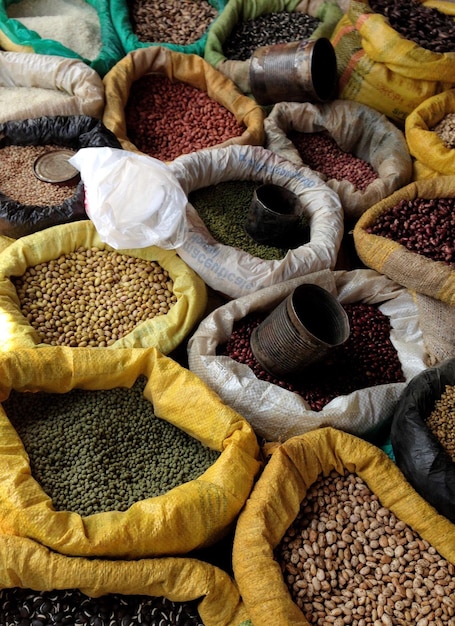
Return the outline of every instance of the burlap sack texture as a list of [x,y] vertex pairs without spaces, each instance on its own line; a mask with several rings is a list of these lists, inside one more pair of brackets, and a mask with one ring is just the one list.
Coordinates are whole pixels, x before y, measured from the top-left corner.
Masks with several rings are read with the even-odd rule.
[[194,374],[154,348],[112,350],[53,346],[46,349],[25,349],[0,353],[0,402],[5,402],[12,390],[55,393],[66,393],[74,389],[112,389],[119,386],[130,388],[141,374],[147,378],[144,397],[152,403],[155,416],[170,422],[205,445],[221,453],[215,462],[198,478],[182,484],[162,495],[138,501],[122,512],[112,510],[85,516],[69,511],[55,511],[51,499],[32,476],[29,458],[21,441],[2,406],[0,413],[0,534],[30,539],[55,552],[69,556],[130,559],[182,555],[212,545],[228,534],[252,488],[255,477],[260,468],[258,441],[254,432],[245,419],[229,407]]
[[379,177],[363,191],[355,189],[354,185],[346,180],[329,179],[324,182],[339,195],[347,220],[355,220],[367,209],[412,180],[412,161],[403,133],[386,117],[370,107],[353,101],[343,100],[335,100],[327,104],[283,102],[274,105],[264,122],[265,134],[265,147],[298,164],[304,165],[296,147],[288,137],[288,132],[311,133],[326,132],[342,150],[370,164]]
[[310,487],[320,474],[327,475],[332,469],[342,474],[345,469],[356,474],[365,481],[384,507],[389,508],[396,517],[412,527],[422,538],[427,540],[449,563],[455,563],[455,526],[446,518],[438,514],[413,488],[390,458],[380,449],[350,434],[329,427],[320,429],[293,438],[274,448],[271,456],[246,503],[236,525],[233,549],[233,561],[234,575],[247,610],[254,626],[269,626],[273,624],[285,624],[291,626],[310,626],[302,612],[293,601],[278,563],[274,558],[273,552],[298,514],[301,503]]
[[424,256],[411,251],[392,239],[368,233],[367,229],[374,224],[378,217],[404,199],[411,200],[418,198],[430,199],[452,197],[455,189],[455,176],[439,176],[432,178],[424,179],[415,181],[398,190],[369,209],[360,217],[354,228],[353,234],[355,246],[358,256],[365,265],[385,275],[411,290],[452,305],[455,305],[455,273],[453,266],[440,262],[436,262]]
[[443,175],[455,175],[455,153],[454,149],[446,146],[443,141],[433,129],[447,115],[453,115],[455,111],[455,89],[450,89],[429,98],[416,107],[407,117],[405,123],[405,135],[410,154],[414,157],[413,168],[413,180]]
[[125,111],[132,84],[146,74],[151,72],[167,76],[172,82],[182,82],[207,93],[209,97],[223,106],[234,115],[239,123],[245,125],[245,131],[238,137],[234,137],[213,147],[235,144],[246,145],[262,145],[264,141],[264,112],[252,99],[243,94],[231,80],[208,63],[200,56],[173,51],[163,46],[153,46],[132,51],[119,61],[103,79],[105,91],[105,107],[102,121],[118,138],[124,149],[139,152],[138,148],[128,139],[126,126]]
[[[79,247],[89,248],[95,246],[101,249],[114,250],[109,246],[102,242],[90,219],[72,223],[55,226],[21,238],[7,245],[8,239],[4,240],[5,248],[0,256],[0,314],[4,322],[5,331],[0,338],[0,348],[5,351],[15,350],[20,348],[51,347],[41,341],[35,330],[21,313],[19,300],[11,276],[22,276],[27,268],[71,252]],[[173,286],[177,301],[165,316],[156,316],[135,327],[132,331],[114,343],[110,348],[145,348],[153,346],[165,354],[169,353],[181,343],[193,327],[202,317],[207,301],[207,292],[205,284],[194,271],[171,250],[164,250],[154,246],[147,248],[121,251],[122,253],[139,258],[156,261],[169,272],[170,277],[174,282]]]
[[[379,111],[403,128],[407,116],[421,103],[434,95],[454,87],[455,83],[455,53],[434,53],[403,37],[389,25],[385,17],[372,11],[367,0],[351,0],[348,9],[336,26],[330,39],[336,53],[339,79],[339,98],[352,100],[365,104]],[[455,16],[455,6],[452,2],[433,0],[423,3],[446,14]]]

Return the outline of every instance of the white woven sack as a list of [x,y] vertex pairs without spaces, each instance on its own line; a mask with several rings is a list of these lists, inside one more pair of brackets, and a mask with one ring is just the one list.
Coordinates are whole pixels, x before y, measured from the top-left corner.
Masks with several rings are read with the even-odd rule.
[[186,194],[198,189],[233,180],[249,180],[280,185],[288,188],[298,195],[309,218],[311,233],[309,242],[289,251],[282,260],[266,260],[255,257],[245,251],[220,243],[213,238],[194,207],[188,202],[187,209],[189,232],[184,244],[176,250],[179,255],[209,286],[230,298],[236,298],[284,281],[320,270],[334,267],[343,235],[343,212],[338,195],[307,167],[301,167],[260,146],[240,145],[231,145],[224,147],[202,150],[186,155],[182,155],[170,163],[170,167]]
[[[343,270],[337,271],[324,270],[279,284],[250,295],[233,300],[216,309],[202,321],[188,343],[189,368],[201,378],[229,405],[249,421],[257,435],[271,442],[280,442],[323,426],[332,426],[358,436],[370,435],[388,420],[401,393],[409,380],[425,369],[425,354],[416,305],[411,292],[376,271],[359,269],[350,271]],[[271,383],[258,379],[248,365],[239,363],[227,356],[216,356],[217,346],[226,342],[231,335],[234,323],[252,312],[270,310],[274,308],[302,283],[315,283],[333,293],[342,304],[362,302],[368,304],[380,304],[380,310],[390,318],[392,328],[390,337],[400,359],[406,382],[374,386],[334,398],[319,412],[313,411],[301,396]]]

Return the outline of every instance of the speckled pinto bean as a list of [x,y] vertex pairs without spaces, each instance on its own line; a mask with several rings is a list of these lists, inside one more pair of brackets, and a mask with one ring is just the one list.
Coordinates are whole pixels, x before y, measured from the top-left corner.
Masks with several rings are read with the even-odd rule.
[[288,136],[298,150],[300,156],[306,165],[320,174],[327,180],[333,179],[340,181],[347,180],[359,191],[363,191],[379,176],[370,164],[352,154],[341,149],[332,137],[324,132],[306,133],[291,131]]
[[247,364],[253,371],[258,379],[264,380],[299,394],[306,400],[313,411],[321,411],[328,402],[338,396],[348,394],[356,390],[383,384],[401,382],[405,380],[397,352],[390,340],[390,319],[381,312],[377,306],[360,303],[344,305],[351,328],[350,336],[344,344],[333,349],[329,358],[320,363],[308,366],[303,375],[285,380],[280,380],[265,372],[254,356],[250,344],[251,335],[254,329],[267,316],[268,312],[252,313],[235,322],[231,335],[226,344],[218,346],[218,353],[229,356],[238,362]]
[[219,458],[220,451],[210,449],[169,422],[155,415],[152,404],[142,395],[147,378],[140,376],[132,387],[94,390],[74,389],[67,393],[21,393],[13,390],[2,406],[19,436],[29,457],[32,475],[51,499],[55,510],[76,512],[83,516],[113,510],[124,511],[136,502],[163,494],[175,487],[198,477]]
[[87,596],[78,589],[39,591],[16,587],[0,590],[0,613],[3,626],[130,626],[138,624],[145,626],[204,626],[197,610],[197,601],[185,602],[175,602],[163,597],[154,597],[139,595],[130,595],[115,593],[94,597]]
[[385,507],[360,477],[346,470],[342,476],[333,470],[327,477],[320,476],[308,490],[296,518],[275,550],[275,559],[281,566],[285,582],[293,599],[310,624],[322,626],[448,626],[455,623],[455,566],[446,560],[427,541]]
[[455,198],[448,197],[431,199],[417,198],[410,200],[403,199],[394,206],[380,214],[375,222],[366,229],[368,233],[388,238],[399,243],[411,251],[424,256],[434,261],[438,261],[451,265],[455,264]]
[[453,16],[445,14],[436,8],[424,5],[420,0],[410,0],[406,2],[399,0],[370,0],[369,4],[373,12],[378,13],[386,17],[390,26],[405,38],[432,52],[442,53],[455,51],[455,24]]
[[206,0],[129,0],[129,12],[133,31],[141,42],[170,43],[183,46],[191,44],[200,39],[206,32],[210,25],[217,15],[217,10]]
[[437,134],[447,148],[451,149],[455,148],[455,113],[448,113],[443,117],[441,121],[437,123],[434,127],[430,129]]
[[89,249],[80,246],[76,251],[61,255],[55,259],[27,268],[23,275],[11,279],[16,289],[22,314],[36,331],[43,343],[73,347],[102,347],[109,346],[129,333],[141,323],[160,315],[166,315],[177,300],[169,274],[159,263],[125,255],[95,246]]
[[234,114],[212,98],[205,92],[183,82],[173,82],[164,75],[146,74],[132,84],[129,97],[125,109],[125,117],[127,132],[131,142],[141,151],[155,158],[165,161],[170,161],[182,155],[204,148],[208,148],[243,134],[245,127],[237,121]]
[[426,420],[427,426],[439,441],[441,445],[449,455],[455,464],[455,385],[447,385],[444,390],[440,398],[435,402],[435,406]]

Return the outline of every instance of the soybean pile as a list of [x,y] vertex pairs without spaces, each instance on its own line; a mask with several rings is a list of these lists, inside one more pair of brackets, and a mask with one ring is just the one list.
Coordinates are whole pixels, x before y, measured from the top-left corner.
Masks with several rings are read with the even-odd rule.
[[172,488],[197,478],[219,458],[220,451],[210,449],[169,422],[155,415],[152,403],[143,396],[147,378],[141,375],[131,388],[119,387],[111,389],[85,390],[75,388],[64,394],[43,392],[23,393],[13,390],[3,405],[6,414],[19,436],[30,459],[31,474],[50,498],[55,510],[76,512],[83,516],[112,510],[124,511],[136,502],[164,494]]
[[66,625],[109,626],[131,626],[138,624],[145,626],[204,626],[197,612],[197,602],[175,602],[163,597],[153,597],[137,595],[109,594],[97,597],[89,597],[77,589],[37,591],[15,587],[15,588],[0,590],[0,623],[4,626],[62,626]]
[[249,180],[233,180],[212,185],[190,192],[188,196],[189,201],[198,213],[212,237],[220,243],[246,252],[255,257],[266,260],[280,260],[285,256],[289,249],[308,243],[310,237],[309,220],[304,211],[296,229],[292,240],[289,241],[289,248],[284,249],[257,243],[244,229],[247,212],[253,197],[254,192],[260,183]]
[[440,398],[436,400],[434,408],[426,420],[426,424],[433,435],[437,438],[441,445],[450,457],[453,463],[455,463],[455,385],[446,385],[445,389]]
[[399,356],[390,339],[391,324],[389,317],[382,313],[378,306],[360,303],[342,305],[348,316],[350,327],[350,336],[344,344],[335,348],[325,360],[306,367],[304,376],[290,376],[285,380],[281,380],[266,372],[254,356],[250,344],[251,336],[254,330],[268,315],[268,311],[252,312],[234,323],[232,332],[227,342],[217,347],[217,354],[228,356],[237,361],[248,365],[258,379],[266,381],[298,394],[307,402],[311,410],[320,411],[334,398],[359,390],[383,384],[389,384],[405,381]]
[[321,626],[364,626],[365,624],[434,626],[449,626],[455,620],[455,565],[443,558],[432,545],[384,506],[361,477],[345,469],[342,475],[333,470],[326,476],[320,475],[308,490],[300,506],[300,511],[275,550],[275,559],[281,566],[285,582],[293,599],[310,624]]

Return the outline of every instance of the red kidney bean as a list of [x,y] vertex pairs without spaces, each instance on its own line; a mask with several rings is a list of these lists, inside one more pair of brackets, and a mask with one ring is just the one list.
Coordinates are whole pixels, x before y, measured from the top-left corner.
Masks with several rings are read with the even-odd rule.
[[334,179],[340,181],[350,181],[357,190],[363,191],[379,176],[370,164],[354,155],[341,149],[332,137],[324,132],[306,133],[292,131],[287,135],[297,149],[301,158],[307,166],[323,175],[328,179]]
[[438,198],[432,199],[416,198],[412,200],[404,199],[380,215],[373,224],[365,229],[368,233],[388,238],[398,242],[409,250],[429,258],[434,261],[440,261],[446,264],[455,264],[455,198]]
[[258,379],[264,380],[298,394],[306,400],[313,411],[319,411],[335,397],[368,387],[405,381],[400,361],[396,350],[390,340],[390,320],[377,306],[360,303],[344,305],[350,324],[350,336],[344,344],[333,349],[328,358],[320,363],[308,366],[300,376],[282,380],[275,378],[263,370],[253,355],[250,344],[250,338],[253,331],[261,322],[269,312],[251,313],[234,323],[233,330],[226,344],[218,346],[218,352],[250,367]]
[[152,157],[165,161],[170,161],[181,155],[204,148],[208,148],[243,134],[245,127],[237,121],[235,115],[211,97],[204,91],[183,82],[172,82],[166,75],[148,74],[133,82],[125,109],[125,118],[127,133],[130,140],[140,151]]

